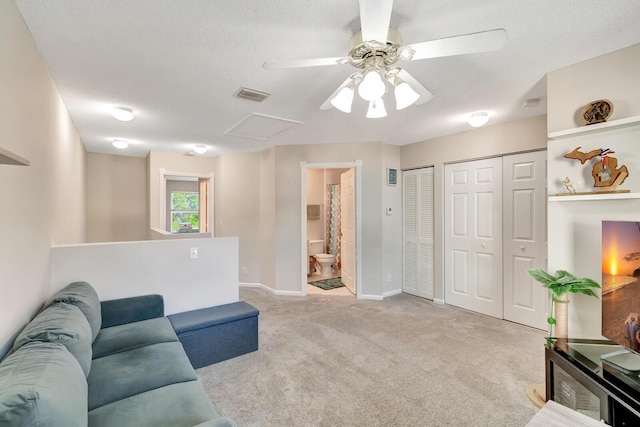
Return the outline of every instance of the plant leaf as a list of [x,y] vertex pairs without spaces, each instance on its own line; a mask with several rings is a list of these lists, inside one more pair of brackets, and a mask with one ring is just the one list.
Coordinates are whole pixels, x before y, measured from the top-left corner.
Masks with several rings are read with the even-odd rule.
[[543,285],[547,285],[553,282],[557,279],[541,269],[528,269],[527,272],[529,275],[537,281],[543,284]]

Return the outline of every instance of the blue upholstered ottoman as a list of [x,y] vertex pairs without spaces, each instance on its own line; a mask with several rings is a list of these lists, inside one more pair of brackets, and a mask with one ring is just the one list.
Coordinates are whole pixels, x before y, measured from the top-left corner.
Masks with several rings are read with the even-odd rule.
[[255,307],[243,301],[239,302],[174,314],[167,316],[178,336],[192,365],[195,369],[219,362],[251,352],[258,350],[258,318],[259,312]]

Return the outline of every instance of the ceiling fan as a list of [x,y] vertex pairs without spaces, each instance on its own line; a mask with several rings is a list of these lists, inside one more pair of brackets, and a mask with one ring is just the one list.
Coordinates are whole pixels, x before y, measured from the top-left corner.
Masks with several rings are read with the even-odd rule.
[[401,34],[396,30],[389,27],[394,0],[359,0],[361,30],[352,37],[348,56],[325,58],[290,60],[263,63],[263,68],[268,69],[295,68],[332,65],[351,65],[359,70],[349,76],[319,108],[324,110],[334,107],[346,113],[350,113],[356,87],[361,98],[370,103],[366,117],[371,118],[383,117],[387,115],[382,98],[387,89],[386,81],[393,86],[398,110],[414,105],[426,103],[433,98],[433,94],[402,68],[396,66],[397,62],[492,51],[501,49],[508,38],[504,29],[497,29],[407,45],[403,45]]

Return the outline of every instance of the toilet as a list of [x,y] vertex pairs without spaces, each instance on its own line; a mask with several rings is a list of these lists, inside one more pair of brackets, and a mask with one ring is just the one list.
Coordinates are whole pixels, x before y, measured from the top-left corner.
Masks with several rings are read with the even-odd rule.
[[308,256],[314,256],[316,263],[316,267],[320,276],[325,277],[331,277],[333,273],[332,266],[336,261],[334,255],[328,254],[323,253],[324,249],[324,240],[308,240]]

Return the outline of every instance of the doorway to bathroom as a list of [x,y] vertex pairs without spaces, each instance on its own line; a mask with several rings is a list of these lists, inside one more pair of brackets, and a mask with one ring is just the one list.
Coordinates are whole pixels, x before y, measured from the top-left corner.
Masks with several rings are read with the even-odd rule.
[[360,236],[359,203],[360,162],[346,162],[342,163],[313,164],[301,163],[302,175],[302,255],[302,294],[308,293],[332,295],[359,295],[360,257],[357,249]]

